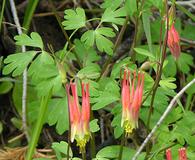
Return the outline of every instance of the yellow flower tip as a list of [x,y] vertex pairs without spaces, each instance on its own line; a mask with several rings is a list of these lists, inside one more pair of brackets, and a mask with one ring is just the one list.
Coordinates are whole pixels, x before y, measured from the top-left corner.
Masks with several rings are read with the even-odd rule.
[[88,134],[87,134],[84,136],[84,138],[79,137],[81,138],[77,137],[76,139],[77,143],[78,148],[79,146],[80,153],[81,153],[85,152],[85,148],[86,144],[89,140],[90,139],[90,135]]
[[81,139],[77,140],[77,146],[79,147],[80,153],[85,152],[85,148],[87,141],[84,137],[83,139]]
[[128,137],[132,134],[133,130],[135,127],[128,121],[127,120],[124,124],[124,128],[126,137]]

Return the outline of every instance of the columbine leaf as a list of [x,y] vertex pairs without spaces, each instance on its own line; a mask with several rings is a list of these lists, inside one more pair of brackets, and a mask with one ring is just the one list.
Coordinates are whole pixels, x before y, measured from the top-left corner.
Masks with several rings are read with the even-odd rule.
[[84,43],[89,46],[93,46],[94,45],[94,41],[95,37],[94,30],[89,30],[87,31],[82,35],[81,40],[82,42],[86,42]]
[[113,50],[112,47],[113,49],[113,45],[112,41],[111,41],[102,35],[97,31],[95,31],[96,35],[96,43],[98,50],[102,52],[105,51],[107,54],[112,55],[113,54]]
[[43,49],[43,42],[41,37],[37,32],[33,32],[29,35],[31,36],[29,36],[25,34],[24,33],[16,36],[13,38],[16,40],[16,44],[18,45],[22,45],[34,47],[39,47],[37,48]]
[[96,35],[98,33],[104,36],[109,37],[114,37],[115,35],[115,34],[112,29],[113,28],[104,27],[96,29],[95,33],[96,31]]
[[150,52],[147,50],[140,48],[134,48],[135,51],[139,54],[144,55],[153,59],[155,59],[154,55]]
[[5,81],[5,82],[0,83],[0,96],[2,94],[6,94],[7,93],[12,89],[13,85],[13,83],[9,81]]
[[36,54],[38,52],[34,51],[28,51],[26,52],[13,54],[8,56],[4,61],[5,64],[7,64],[3,69],[3,74],[5,74],[5,75],[10,73],[13,72],[12,75],[13,76],[15,77],[16,76],[20,75],[32,60]]
[[90,130],[92,133],[96,132],[100,130],[98,123],[98,119],[92,119],[94,120],[90,121]]
[[[56,153],[57,159],[63,159],[66,157],[63,155],[67,155],[68,147],[68,143],[63,141],[59,142],[61,143],[56,142],[52,143],[52,147],[55,151]],[[73,155],[71,148],[70,148],[69,152],[69,156],[72,157]]]
[[99,77],[100,75],[100,67],[96,64],[91,64],[87,66],[82,69],[77,73],[77,77],[79,77],[81,79],[89,78],[90,79],[95,79]]
[[57,133],[61,135],[62,134],[67,130],[68,130],[69,126],[68,113],[68,108],[67,99],[65,96],[64,98],[60,98],[52,99],[49,104],[48,109],[47,123],[51,126],[56,124],[56,129]]
[[98,110],[105,107],[106,106],[120,99],[118,96],[119,95],[113,94],[112,94],[109,92],[104,92],[104,93],[99,96],[101,97],[95,98],[92,100],[97,103],[92,106],[92,110]]
[[103,14],[101,20],[101,22],[107,22],[114,23],[119,25],[123,25],[123,24],[125,20],[126,19],[122,18],[122,17],[126,16],[126,12],[124,7],[120,8],[116,10],[114,10],[111,8],[107,8]]
[[110,8],[114,10],[120,6],[120,4],[124,1],[122,0],[113,0],[115,1],[111,0],[104,0],[104,3],[101,4],[101,8]]
[[187,74],[190,70],[190,66],[194,65],[193,64],[193,57],[190,55],[185,53],[181,53],[181,54],[178,60],[178,65],[180,69],[182,72]]
[[159,84],[160,84],[160,86],[166,89],[167,88],[172,89],[176,89],[177,87],[175,83],[171,83],[174,82],[176,79],[172,77],[168,77],[170,78],[163,79],[161,80]]
[[64,19],[66,20],[62,22],[63,27],[64,25],[65,30],[72,30],[80,28],[85,26],[86,18],[84,9],[80,8],[76,8],[76,10],[70,9],[65,10],[65,14]]
[[55,65],[54,62],[53,58],[46,52],[43,52],[37,56],[35,60],[34,60],[29,68],[28,75],[33,77],[31,78],[34,80],[38,80],[36,79],[47,77],[46,75],[49,73],[49,76],[55,76],[52,73],[54,72],[48,72],[48,70],[50,70],[54,67],[47,67],[50,65]]
[[79,58],[83,63],[83,66],[86,66],[91,64],[92,62],[97,61],[100,59],[100,56],[98,56],[95,50],[91,47],[86,46],[85,44],[80,41],[80,40],[77,39],[74,41],[75,45],[75,51],[77,54]]
[[36,84],[36,88],[39,96],[45,95],[51,88],[53,88],[53,92],[55,92],[55,93],[61,89],[62,83],[62,79],[60,75],[57,67],[52,58],[48,53],[44,52],[42,52],[33,62],[30,67],[29,70],[28,74],[32,77],[32,83]]

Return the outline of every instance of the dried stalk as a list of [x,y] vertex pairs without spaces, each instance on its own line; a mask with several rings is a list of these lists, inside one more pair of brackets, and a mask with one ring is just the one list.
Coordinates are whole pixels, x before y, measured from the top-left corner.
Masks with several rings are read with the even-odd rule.
[[143,143],[142,143],[140,147],[137,151],[132,159],[132,160],[136,160],[143,149],[151,138],[156,131],[160,126],[166,117],[172,109],[174,106],[175,102],[177,102],[177,101],[184,92],[194,83],[195,83],[195,78],[185,86],[172,100],[167,108],[163,114],[160,118],[159,120],[153,128],[152,130],[145,139]]
[[[25,69],[23,73],[23,83],[22,87],[23,85],[22,100],[22,122],[23,130],[28,141],[29,141],[29,137],[27,125],[26,114],[26,105],[27,89],[27,69]],[[18,17],[16,7],[14,1],[15,0],[9,0],[10,2],[11,10],[17,30],[19,35],[22,34],[22,31],[20,23]],[[22,46],[22,52],[26,52],[26,47],[24,46]]]

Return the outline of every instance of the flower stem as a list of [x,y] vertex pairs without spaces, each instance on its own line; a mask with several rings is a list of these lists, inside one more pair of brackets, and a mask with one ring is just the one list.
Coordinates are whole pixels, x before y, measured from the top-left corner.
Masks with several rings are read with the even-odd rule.
[[[129,20],[129,18],[130,17],[126,16],[126,19],[119,33],[114,46],[113,51],[115,55],[116,50],[120,44],[122,40],[124,34]],[[111,56],[109,56],[107,60],[103,66],[100,78],[98,80],[102,78],[103,75],[104,77],[104,74],[106,71],[109,65],[112,60],[113,57]]]
[[[95,136],[94,133],[91,133],[90,147],[91,156],[91,160],[93,158],[95,158],[96,152],[96,145],[94,144],[96,144],[95,140]],[[92,109],[90,112],[91,118],[92,121],[94,118],[93,112]]]
[[119,155],[118,160],[122,160],[123,150],[123,149],[125,142],[125,135],[124,132],[121,138],[121,141]]
[[[148,132],[149,132],[150,124],[151,117],[153,110],[154,99],[156,94],[157,89],[160,81],[163,69],[163,64],[166,57],[167,40],[168,38],[168,21],[169,23],[168,14],[168,2],[167,0],[165,1],[166,5],[166,29],[163,45],[162,52],[162,56],[158,72],[157,71],[157,75],[153,90],[152,99],[151,97],[151,102],[148,114],[147,125]],[[150,146],[149,142],[146,148],[146,158],[149,153],[149,144]]]
[[86,160],[86,151],[84,150],[82,150],[81,154],[82,152],[82,160]]

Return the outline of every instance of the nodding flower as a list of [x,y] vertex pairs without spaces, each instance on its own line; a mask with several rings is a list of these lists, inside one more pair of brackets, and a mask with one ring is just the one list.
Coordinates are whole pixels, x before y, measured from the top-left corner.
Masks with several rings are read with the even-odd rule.
[[[179,160],[187,160],[186,149],[187,148],[181,148],[178,150],[179,154]],[[171,149],[170,148],[166,150],[166,160],[172,160]]]
[[166,150],[166,160],[172,160],[171,148],[170,150],[170,148]]
[[[75,83],[71,83],[66,85],[66,90],[68,98],[69,115],[71,130],[71,142],[75,141],[74,140],[74,138],[77,142],[77,146],[79,146],[81,152],[85,151],[85,146],[88,141],[89,141],[90,137],[89,123],[90,119],[90,110],[89,91],[89,86],[88,82],[87,84],[82,83],[82,109],[81,106],[80,107],[77,91],[77,87]],[[71,94],[70,92],[70,87],[71,89]]]
[[[142,101],[143,90],[144,82],[144,74],[140,72],[138,74],[136,79],[136,72],[133,73],[133,77],[131,80],[130,75],[130,71],[125,70],[124,72],[124,76],[122,82],[122,91],[121,95],[122,101],[122,114],[121,127],[123,127],[127,136],[132,133],[133,129],[137,128],[138,127],[138,123],[139,111]],[[136,81],[137,79],[137,83]]]
[[171,25],[169,30],[168,31],[168,37],[167,44],[170,50],[172,55],[176,58],[176,60],[178,59],[181,53],[180,44],[180,38],[178,33],[174,26],[174,23],[171,24],[173,25]]
[[187,160],[186,149],[187,148],[181,148],[177,151],[179,151],[179,160]]

